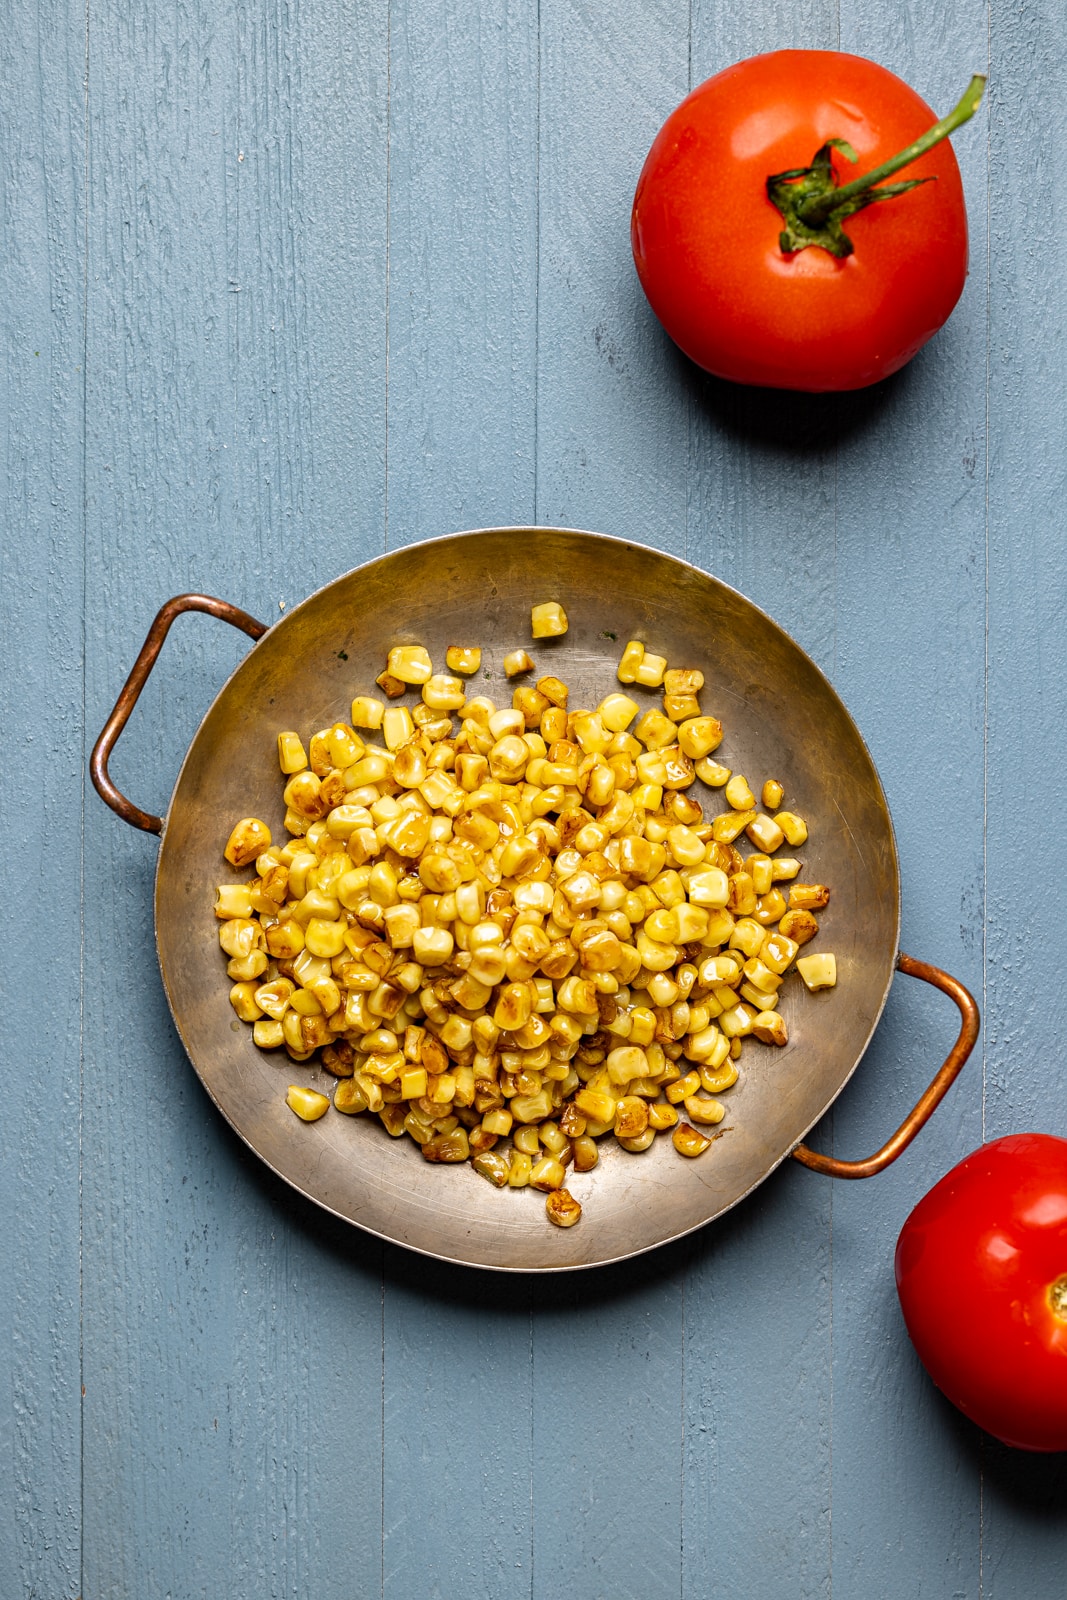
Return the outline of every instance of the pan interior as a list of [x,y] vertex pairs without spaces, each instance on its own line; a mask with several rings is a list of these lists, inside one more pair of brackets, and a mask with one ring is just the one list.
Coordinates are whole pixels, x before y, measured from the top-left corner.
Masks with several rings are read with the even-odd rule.
[[[563,530],[500,528],[410,546],[339,578],[276,623],[240,665],[206,714],[182,766],[166,821],[157,874],[157,939],[165,987],[182,1040],[208,1092],[242,1138],[282,1177],[313,1200],[371,1232],[441,1258],[502,1269],[566,1269],[598,1264],[641,1252],[721,1215],[767,1175],[820,1117],[852,1075],[881,1013],[896,960],[900,887],[891,823],[877,773],[857,729],[830,685],[802,650],[760,610],[721,582],[665,555],[602,536]],[[215,887],[231,874],[221,854],[231,826],[242,815],[260,815],[284,839],[276,734],[291,727],[303,735],[347,717],[353,695],[370,692],[394,643],[423,643],[440,671],[449,644],[480,644],[484,667],[470,689],[510,705],[503,654],[527,646],[540,673],[558,674],[571,688],[570,706],[594,705],[614,687],[621,647],[633,637],[676,665],[703,670],[702,709],[722,719],[726,735],[717,758],[758,785],[772,775],[785,784],[787,805],[808,819],[811,841],[800,850],[804,878],[833,886],[816,945],[837,955],[838,988],[812,996],[794,976],[784,987],[782,1006],[791,1038],[784,1049],[749,1044],[715,1145],[695,1162],[679,1158],[666,1137],[638,1156],[602,1140],[600,1166],[568,1181],[584,1212],[577,1228],[555,1229],[535,1191],[497,1191],[467,1167],[429,1166],[409,1139],[391,1140],[376,1119],[330,1114],[310,1126],[297,1120],[283,1102],[290,1081],[331,1090],[334,1080],[279,1053],[258,1052],[248,1027],[235,1021],[212,911]],[[571,624],[563,639],[530,643],[529,606],[551,598],[562,602]],[[722,797],[697,787],[708,818],[726,805]],[[660,705],[661,691],[634,689],[643,709]]]

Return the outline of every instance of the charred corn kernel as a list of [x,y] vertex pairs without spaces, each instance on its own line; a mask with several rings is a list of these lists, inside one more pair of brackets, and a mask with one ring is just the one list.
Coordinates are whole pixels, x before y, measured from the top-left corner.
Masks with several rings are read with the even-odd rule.
[[619,1138],[636,1138],[643,1134],[649,1126],[649,1113],[646,1101],[635,1095],[626,1095],[616,1103],[614,1131]]
[[215,909],[215,916],[221,920],[237,919],[246,920],[250,919],[252,914],[252,892],[249,884],[218,885]]
[[330,1102],[327,1096],[300,1085],[289,1085],[285,1101],[298,1117],[307,1122],[316,1121],[329,1109]]
[[295,918],[290,917],[274,923],[265,930],[267,950],[272,957],[279,960],[290,960],[304,949],[305,939],[303,927]]
[[756,813],[750,809],[744,811],[728,811],[714,818],[712,825],[712,837],[716,842],[731,844],[755,818]]
[[456,1163],[469,1160],[470,1152],[467,1130],[462,1127],[457,1127],[447,1133],[438,1134],[422,1145],[421,1152],[424,1159],[434,1163]]
[[431,659],[428,652],[423,646],[396,646],[388,652],[388,672],[403,683],[409,685],[422,685],[428,681],[433,671]]
[[803,845],[808,840],[808,832],[807,825],[804,819],[791,811],[779,811],[774,815],[774,820],[783,833],[786,840],[790,846],[795,847]]
[[647,687],[658,687],[662,685],[664,676],[667,666],[666,658],[652,654],[645,650],[635,667],[635,681]]
[[[566,710],[569,697],[569,691],[567,685],[560,679],[553,675],[546,675],[537,681],[537,688],[549,701],[552,707],[562,710]],[[564,737],[561,733],[555,737]],[[545,737],[550,737],[546,732]]]
[[250,864],[271,845],[271,833],[266,823],[255,817],[246,817],[237,823],[233,829],[223,852],[226,860],[236,867],[240,868]]
[[830,891],[828,887],[818,884],[810,884],[794,883],[790,889],[788,898],[790,910],[817,910],[825,908],[830,899]]
[[368,1097],[360,1083],[353,1077],[339,1081],[334,1091],[333,1104],[335,1110],[350,1115],[358,1114],[368,1109]]
[[788,910],[781,918],[778,925],[780,933],[800,946],[809,942],[818,932],[818,921],[810,912],[799,910]]
[[675,1107],[668,1102],[656,1101],[648,1106],[649,1126],[658,1132],[672,1128],[677,1124],[679,1115]]
[[768,1009],[759,1012],[754,1020],[752,1028],[753,1035],[763,1042],[781,1047],[788,1042],[787,1028],[783,1018],[776,1010]]
[[[785,836],[777,821],[763,813],[757,812],[745,830],[749,839],[761,851],[769,855],[784,842]],[[729,784],[726,791],[729,793]]]
[[466,647],[453,645],[446,648],[445,659],[446,665],[450,672],[457,673],[469,676],[477,672],[481,664],[482,653],[480,647]]
[[712,1140],[684,1122],[680,1122],[672,1134],[672,1142],[676,1151],[681,1155],[688,1158],[694,1158],[700,1155],[710,1147]]
[[280,768],[283,774],[290,775],[304,769],[307,765],[307,755],[299,735],[292,731],[285,731],[278,734],[278,756]]
[[719,1123],[725,1115],[725,1109],[718,1100],[691,1095],[683,1101],[685,1111],[693,1123],[707,1126]]
[[632,640],[628,642],[624,648],[617,670],[617,676],[619,681],[626,684],[637,682],[637,670],[641,663],[645,654],[645,647],[641,642]]
[[725,797],[729,805],[736,811],[748,811],[755,809],[755,798],[746,778],[741,773],[734,773],[725,786]]
[[707,758],[697,761],[696,771],[697,777],[708,786],[714,788],[721,788],[728,782],[732,774],[730,768],[719,764]]
[[832,953],[818,953],[797,959],[797,970],[808,989],[813,991],[834,987],[837,981],[836,960]]
[[678,732],[678,742],[683,752],[691,759],[698,762],[710,755],[721,744],[723,736],[722,724],[716,718],[704,716],[689,717],[681,723]]
[[351,706],[351,722],[354,727],[372,730],[381,729],[385,708],[383,702],[375,698],[367,696],[359,696],[353,699]]
[[[582,1211],[580,1203],[564,1188],[560,1187],[547,1194],[545,1204],[546,1214],[550,1222],[561,1228],[568,1228],[576,1224],[581,1219]],[[538,1183],[536,1187],[544,1187]],[[531,1173],[531,1183],[533,1178]]]
[[459,678],[445,674],[432,674],[421,687],[421,695],[423,703],[430,708],[437,711],[445,711],[456,710],[463,706],[466,696],[465,686]]
[[506,1156],[493,1150],[479,1152],[472,1157],[471,1164],[474,1170],[498,1188],[502,1188],[508,1186],[510,1171],[510,1164]]
[[[503,665],[505,676],[511,678],[533,670],[535,665],[531,657],[525,649],[518,649],[505,655]],[[535,637],[544,636],[535,633]]]
[[536,605],[531,608],[531,632],[534,639],[563,636],[568,630],[568,620],[562,605],[555,601],[551,601]]

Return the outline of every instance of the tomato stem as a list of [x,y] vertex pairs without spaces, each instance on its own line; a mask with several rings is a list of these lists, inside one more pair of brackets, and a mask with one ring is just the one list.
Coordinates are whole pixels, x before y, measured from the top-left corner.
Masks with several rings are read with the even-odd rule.
[[895,198],[932,179],[912,179],[878,188],[882,181],[914,162],[973,116],[980,105],[987,79],[976,73],[956,107],[901,152],[850,183],[839,186],[831,154],[837,148],[853,163],[859,158],[845,139],[829,138],[816,153],[810,166],[773,175],[767,181],[767,194],[786,222],[779,241],[783,253],[792,253],[817,244],[839,258],[848,257],[855,247],[841,225],[849,216],[877,201]]

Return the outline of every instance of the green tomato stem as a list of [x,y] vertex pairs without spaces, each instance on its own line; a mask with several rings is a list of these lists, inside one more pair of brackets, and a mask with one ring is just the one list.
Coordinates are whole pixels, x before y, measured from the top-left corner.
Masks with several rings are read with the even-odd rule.
[[799,202],[797,209],[799,217],[808,227],[817,228],[827,220],[832,213],[851,209],[857,199],[870,193],[874,186],[912,163],[969,120],[978,110],[987,80],[985,75],[975,74],[963,96],[953,111],[936,123],[919,138],[899,153],[861,177],[822,196],[815,196]]

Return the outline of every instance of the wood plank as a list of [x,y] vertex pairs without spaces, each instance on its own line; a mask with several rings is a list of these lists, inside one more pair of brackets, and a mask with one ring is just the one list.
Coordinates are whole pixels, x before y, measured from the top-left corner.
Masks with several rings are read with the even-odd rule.
[[[90,29],[88,624],[90,728],[99,727],[157,604],[185,588],[211,589],[267,617],[381,545],[384,501],[385,20],[372,5],[321,4],[293,12],[100,5]],[[213,1112],[173,1034],[151,958],[153,842],[122,827],[94,801],[87,814],[87,949],[96,953],[87,1000],[85,1092],[86,1594],[351,1593],[362,1577],[381,1585],[381,1251],[331,1224],[263,1174]],[[159,810],[199,717],[247,641],[200,618],[177,627],[115,759],[115,776],[138,802]]]
[[[676,6],[552,0],[541,6],[541,130],[539,192],[537,520],[624,535],[680,555],[685,547],[686,401],[635,276],[629,244],[629,216],[638,173],[656,129],[687,83],[688,16]],[[662,1251],[639,1261],[548,1286],[539,1295],[534,1321],[532,1442],[537,1473],[533,1536],[534,1593],[548,1595],[563,1587],[651,1600],[678,1594],[681,1584],[681,1400],[683,1314],[678,1251]]]
[[4,267],[6,316],[0,358],[1,499],[0,577],[5,615],[0,640],[0,716],[9,755],[0,768],[0,806],[13,842],[0,865],[0,887],[18,927],[5,959],[5,1004],[0,1010],[0,1038],[10,1091],[0,1139],[0,1207],[6,1222],[0,1238],[0,1427],[6,1484],[0,1520],[0,1592],[75,1597],[81,1588],[79,1150],[81,1028],[76,985],[82,948],[76,918],[82,797],[82,605],[84,277],[84,13],[76,7],[30,5],[9,16],[0,63],[0,140],[5,156],[5,180],[0,195],[0,246]]
[[[871,392],[877,408],[838,450],[836,682],[864,732],[880,771],[897,832],[902,884],[902,948],[948,969],[980,994],[982,981],[985,509],[984,281],[986,190],[984,112],[953,140],[965,176],[974,269],[950,323],[903,373]],[[910,1352],[892,1285],[892,1256],[899,1227],[922,1193],[980,1137],[982,1047],[930,1127],[888,1173],[867,1183],[842,1185],[834,1198],[833,1395],[833,1588],[836,1597],[867,1596],[890,1588],[948,1596],[979,1591],[979,1484],[944,1407]],[[833,1148],[838,1155],[861,1155],[878,1147],[925,1087],[956,1032],[958,1016],[948,1001],[898,977],[873,1047],[834,1113]],[[985,59],[985,11],[968,0],[937,11],[867,3],[842,9],[842,42],[895,70],[940,112],[955,104],[970,74]],[[930,824],[931,777],[952,805],[951,846]]]
[[[390,60],[388,547],[470,527],[531,523],[534,513],[537,119],[536,16],[514,0],[498,0],[474,10],[453,0],[395,9]],[[530,1590],[532,1477],[528,1416],[531,1404],[530,1283],[458,1270],[388,1250],[384,1315],[384,1594],[486,1597]]]
[[[686,1442],[684,1593],[695,1597],[724,1588],[762,1597],[786,1593],[821,1594],[826,1589],[831,1545],[831,1187],[788,1162],[750,1200],[695,1239],[686,1280],[685,1416]],[[689,369],[689,558],[764,606],[832,674],[837,590],[835,508],[837,444],[845,412],[839,398],[786,395],[727,384]],[[796,10],[777,7],[751,12],[715,2],[694,7],[692,69],[694,85],[739,59],[779,46],[835,46],[838,9],[817,0]]]
[[[1032,1129],[1064,1136],[1062,1069],[1056,1044],[1067,1013],[1067,999],[1058,985],[1039,1009],[1029,997],[1031,952],[1045,947],[1057,923],[1053,908],[1032,890],[1032,866],[1051,846],[1058,797],[1067,790],[1067,758],[1060,733],[1067,708],[1067,676],[1064,637],[1063,506],[1067,483],[1067,426],[1064,419],[1062,355],[1067,296],[1058,266],[1067,224],[1049,189],[1065,132],[1064,92],[1067,76],[1060,11],[1045,0],[1010,14],[991,13],[989,414],[988,863],[986,1030],[988,1062],[982,1131],[987,1139]],[[998,1600],[1022,1593],[1045,1600],[1062,1593],[1064,1537],[1067,1532],[1067,1455],[1026,1457],[966,1427],[965,1447],[983,1469],[983,1597]],[[1021,827],[1016,798],[1034,796],[1033,816]]]

